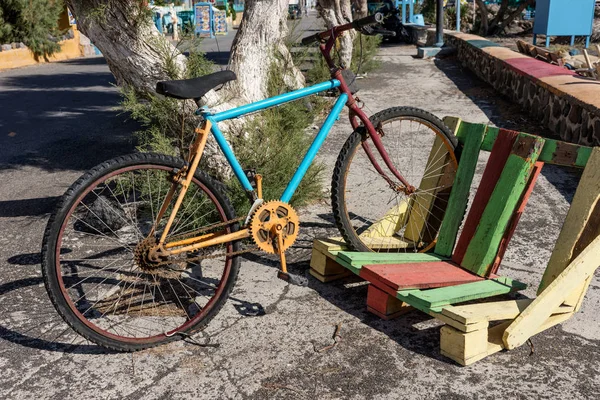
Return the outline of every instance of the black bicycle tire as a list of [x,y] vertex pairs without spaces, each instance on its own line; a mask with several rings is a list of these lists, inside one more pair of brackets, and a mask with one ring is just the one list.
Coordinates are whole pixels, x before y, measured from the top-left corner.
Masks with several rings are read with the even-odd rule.
[[[76,332],[90,341],[108,349],[116,351],[133,352],[156,346],[184,338],[184,335],[173,335],[154,342],[137,344],[121,341],[106,337],[83,323],[69,306],[59,286],[59,280],[55,266],[55,254],[59,232],[73,204],[86,189],[91,184],[112,171],[127,167],[138,165],[157,165],[180,169],[184,164],[183,160],[162,154],[150,153],[136,153],[109,160],[95,167],[84,174],[66,191],[49,220],[44,234],[41,254],[42,262],[42,273],[47,293],[57,312],[68,325]],[[189,335],[206,327],[211,320],[217,315],[225,303],[237,280],[240,266],[240,257],[235,255],[232,259],[230,272],[223,291],[205,317],[181,332]],[[203,171],[197,170],[194,177],[200,181],[215,197],[224,211],[228,219],[236,219],[234,208],[229,199],[221,189],[222,185]],[[239,242],[233,242],[233,251],[238,251],[240,247]],[[238,223],[231,225],[231,231],[236,231],[240,228]]]
[[[347,139],[338,156],[335,166],[332,179],[331,199],[334,218],[339,231],[350,250],[366,252],[372,251],[359,239],[353,228],[347,212],[344,200],[345,196],[345,177],[347,173],[356,147],[360,145],[363,138],[362,134],[360,130],[355,130]],[[436,116],[426,111],[420,109],[409,107],[393,107],[374,114],[370,119],[371,122],[375,127],[389,119],[401,117],[410,117],[422,120],[436,127],[439,132],[444,135],[450,145],[451,145],[457,159],[459,158],[458,145],[458,140],[449,128]]]

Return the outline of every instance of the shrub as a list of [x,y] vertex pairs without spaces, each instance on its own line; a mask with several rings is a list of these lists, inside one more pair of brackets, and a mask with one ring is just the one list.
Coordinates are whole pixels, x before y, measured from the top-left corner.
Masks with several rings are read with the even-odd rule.
[[0,43],[22,42],[26,44],[31,51],[38,56],[47,56],[60,51],[59,38],[63,34],[58,28],[59,17],[64,8],[64,1],[60,0],[2,0],[0,3]]

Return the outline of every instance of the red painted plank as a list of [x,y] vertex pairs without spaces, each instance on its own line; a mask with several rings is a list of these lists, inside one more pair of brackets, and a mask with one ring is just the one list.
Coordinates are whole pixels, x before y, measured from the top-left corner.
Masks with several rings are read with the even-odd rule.
[[531,58],[515,58],[513,59],[504,60],[509,66],[519,74],[539,79],[552,76],[576,75],[575,71],[570,71],[562,67]]
[[387,293],[392,294],[399,290],[412,289],[423,289],[450,286],[479,281],[484,279],[450,262],[441,261],[440,262],[411,263],[407,264],[369,265],[361,267],[360,276]]
[[502,173],[505,164],[512,150],[515,140],[519,134],[518,132],[501,129],[495,142],[493,147],[483,175],[468,215],[462,232],[451,259],[458,264],[461,264],[469,244],[473,237],[482,215],[487,205],[495,187]]
[[538,162],[535,164],[526,189],[522,196],[517,208],[511,220],[503,238],[500,244],[499,251],[491,270],[491,274],[496,274],[498,270],[505,253],[505,252],[517,226],[521,216],[525,209],[531,194],[535,186],[537,180],[540,174],[544,164],[543,162]]

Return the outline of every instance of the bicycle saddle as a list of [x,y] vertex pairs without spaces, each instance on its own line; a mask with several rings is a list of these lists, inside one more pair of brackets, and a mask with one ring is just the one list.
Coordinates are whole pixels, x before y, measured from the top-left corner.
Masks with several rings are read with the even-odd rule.
[[232,71],[226,70],[196,78],[180,80],[161,81],[156,84],[156,92],[165,96],[180,99],[200,99],[207,93],[218,86],[237,79],[236,74]]

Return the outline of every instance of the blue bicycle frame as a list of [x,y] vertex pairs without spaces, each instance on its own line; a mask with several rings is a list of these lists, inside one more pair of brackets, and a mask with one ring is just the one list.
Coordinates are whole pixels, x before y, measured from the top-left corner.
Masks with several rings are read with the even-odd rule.
[[[198,113],[211,123],[211,131],[237,178],[244,189],[250,192],[254,191],[251,184],[217,124],[218,122],[236,118],[252,113],[310,96],[321,92],[339,87],[341,84],[339,80],[333,79],[332,80],[270,98],[218,113],[213,113],[204,108],[200,109]],[[296,171],[287,186],[280,199],[283,202],[289,203],[291,199],[323,143],[348,100],[348,94],[342,93],[338,98],[320,130],[316,136]]]

